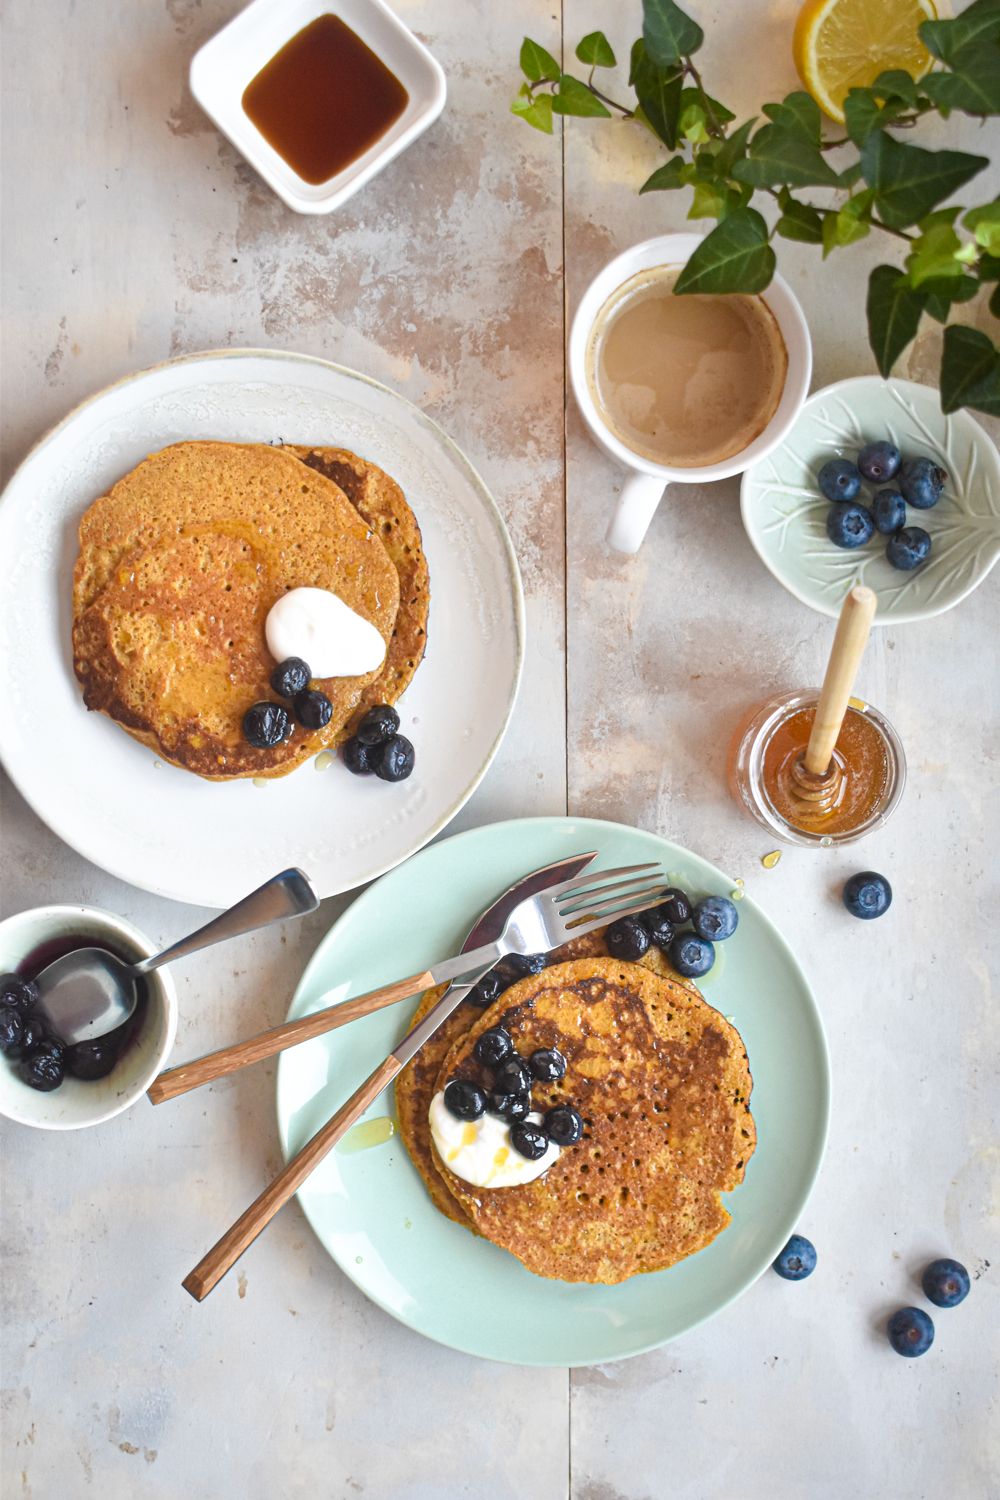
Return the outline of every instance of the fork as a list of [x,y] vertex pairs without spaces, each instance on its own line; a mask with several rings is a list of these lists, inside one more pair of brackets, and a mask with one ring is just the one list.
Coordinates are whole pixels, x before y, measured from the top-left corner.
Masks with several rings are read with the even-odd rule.
[[[185,1278],[182,1286],[200,1303],[248,1248],[319,1163],[461,1003],[485,970],[509,952],[525,955],[550,951],[572,938],[580,937],[611,920],[645,911],[667,887],[667,880],[656,865],[644,864],[572,878],[522,901],[512,912],[498,940],[413,977],[413,990],[451,978],[467,975],[467,982],[453,986],[285,1167]],[[382,995],[383,991],[372,991],[366,1001]]]
[[[511,953],[528,955],[552,950],[570,937],[581,935],[579,926],[570,927],[569,922],[590,921],[591,926],[648,908],[662,885],[650,888],[656,864],[644,864],[600,870],[563,881],[521,901],[513,910],[499,939],[414,975],[276,1027],[161,1073],[149,1087],[148,1096],[157,1105],[261,1060],[440,983],[475,976],[475,982],[501,958]],[[617,909],[626,898],[636,903]]]

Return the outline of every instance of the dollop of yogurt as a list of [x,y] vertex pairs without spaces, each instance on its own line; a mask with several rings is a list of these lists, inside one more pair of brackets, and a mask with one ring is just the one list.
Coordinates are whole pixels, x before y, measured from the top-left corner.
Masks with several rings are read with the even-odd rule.
[[277,600],[268,613],[265,624],[265,637],[268,649],[278,663],[297,656],[306,662],[314,678],[353,677],[375,671],[385,659],[386,644],[377,628],[352,609],[338,596],[329,590],[313,587],[292,588]]
[[[550,1141],[543,1156],[533,1161],[521,1155],[511,1144],[509,1125],[503,1120],[487,1112],[474,1121],[463,1121],[452,1115],[445,1104],[443,1090],[433,1096],[429,1112],[431,1135],[442,1161],[454,1174],[473,1186],[493,1188],[510,1187],[535,1180],[551,1167],[561,1154],[559,1146]],[[527,1118],[533,1123],[540,1124],[543,1116],[532,1112]]]

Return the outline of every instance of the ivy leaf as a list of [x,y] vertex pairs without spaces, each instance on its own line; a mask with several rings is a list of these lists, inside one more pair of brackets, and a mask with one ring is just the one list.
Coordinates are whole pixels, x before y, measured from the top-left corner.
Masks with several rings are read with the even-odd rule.
[[870,345],[883,378],[888,378],[896,360],[916,334],[925,299],[908,285],[896,266],[882,265],[873,269],[869,278],[866,310]]
[[549,80],[555,81],[560,77],[561,67],[554,57],[544,47],[525,36],[520,51],[520,64],[522,72],[530,82]]
[[980,257],[978,265],[978,275],[980,282],[1000,281],[1000,257],[987,253]]
[[917,105],[919,94],[918,85],[909,73],[902,69],[885,70],[879,74],[871,88],[871,92],[883,99],[897,99],[906,106],[913,107]]
[[994,290],[989,300],[988,305],[989,310],[993,316],[1000,318],[1000,284]]
[[683,79],[683,71],[677,63],[667,67],[658,66],[647,54],[643,40],[638,38],[632,49],[630,81],[635,91],[645,118],[651,129],[670,150],[675,150],[678,143],[678,129]]
[[819,107],[808,93],[797,91],[790,94],[780,103],[764,104],[763,111],[773,123],[791,135],[804,142],[818,147],[821,139],[821,116]]
[[957,277],[943,276],[928,278],[920,288],[920,294],[927,299],[928,304],[933,300],[935,307],[946,301],[949,305],[954,302],[963,303],[976,296],[980,285],[973,277],[967,276]]
[[699,182],[695,186],[691,205],[687,215],[687,219],[712,218],[723,218],[730,205],[728,190],[724,187],[707,182]]
[[987,254],[996,257],[1000,256],[1000,198],[991,203],[971,210],[965,214],[962,220],[963,225],[974,232],[976,243],[984,248]]
[[949,222],[925,222],[921,234],[914,242],[905,262],[910,286],[916,289],[933,278],[945,278],[960,277],[964,274],[962,266],[954,257],[962,248],[962,240]]
[[710,137],[706,127],[706,115],[701,105],[692,103],[683,108],[679,120],[679,130],[683,139],[694,145],[700,145],[708,142]]
[[778,234],[787,239],[800,242],[820,244],[823,240],[823,217],[812,207],[794,198],[787,190],[783,190],[779,200],[782,213],[775,226]]
[[698,106],[704,113],[707,119],[713,115],[716,123],[724,125],[732,121],[735,117],[732,111],[701,89],[689,86],[682,89],[681,102],[682,110],[692,105]]
[[558,90],[552,98],[552,109],[556,114],[586,117],[611,117],[611,113],[603,103],[585,84],[568,74],[562,74],[559,81]]
[[931,73],[923,82],[924,92],[940,110],[958,110],[968,114],[982,116],[1000,113],[1000,49],[987,47],[976,56],[961,59],[953,65],[953,71]]
[[651,60],[662,67],[675,66],[681,58],[698,50],[703,43],[704,34],[700,26],[671,0],[643,0],[643,40]]
[[694,174],[692,166],[681,156],[677,155],[653,172],[639,190],[640,195],[652,191],[677,189],[686,185],[691,181]]
[[861,166],[860,161],[855,161],[848,166],[845,170],[840,173],[838,184],[840,186],[849,189],[853,188],[861,179]]
[[993,415],[1000,415],[1000,353],[986,334],[978,330],[960,325],[951,325],[945,329],[940,376],[941,405],[944,412],[949,413],[967,405]]
[[866,190],[847,200],[836,214],[831,213],[823,216],[822,234],[824,259],[836,248],[846,246],[867,236],[871,229],[867,219],[872,200],[871,190]]
[[756,293],[765,289],[772,279],[775,266],[775,254],[769,243],[766,222],[756,210],[742,206],[729,214],[713,229],[689,259],[674,286],[677,293]]
[[719,175],[729,176],[737,160],[745,156],[750,134],[756,122],[755,117],[746,121],[722,142],[715,158]]
[[767,124],[759,130],[750,143],[748,156],[734,164],[732,171],[734,177],[755,187],[798,186],[814,185],[835,186],[839,183],[838,174],[830,168],[818,148],[775,124]]
[[872,130],[879,128],[882,122],[883,112],[873,89],[868,88],[852,87],[847,93],[843,106],[847,131],[850,138],[859,147]]
[[575,51],[576,58],[586,65],[597,67],[614,67],[616,63],[615,53],[603,32],[595,31],[582,38]]
[[949,150],[931,151],[899,142],[881,130],[870,134],[861,147],[860,155],[862,174],[865,180],[875,191],[875,201],[881,219],[891,228],[904,228],[919,221],[941,201],[989,164],[987,158]]
[[510,106],[511,112],[524,120],[528,124],[545,133],[553,134],[553,105],[552,94],[542,93],[532,97],[526,93],[521,93]]
[[995,0],[977,0],[954,20],[924,21],[918,28],[918,34],[932,55],[952,67],[961,58],[969,56],[990,42],[995,42],[1000,34],[1000,7]]

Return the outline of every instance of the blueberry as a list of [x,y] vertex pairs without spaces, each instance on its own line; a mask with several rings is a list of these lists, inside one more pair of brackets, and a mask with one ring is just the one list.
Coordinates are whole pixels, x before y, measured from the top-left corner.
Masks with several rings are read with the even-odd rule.
[[478,1038],[474,1048],[474,1055],[479,1062],[490,1068],[497,1068],[502,1062],[513,1054],[514,1046],[511,1036],[503,1027],[497,1026],[486,1031]]
[[668,957],[675,970],[684,977],[695,978],[705,975],[713,966],[715,959],[714,947],[712,942],[690,933],[679,933],[670,946]]
[[0,1052],[8,1055],[19,1056],[25,1023],[25,1019],[19,1010],[9,1005],[0,1006]]
[[548,1148],[548,1139],[541,1126],[527,1121],[514,1124],[510,1132],[511,1144],[520,1155],[532,1161],[538,1160],[545,1155]]
[[544,1082],[553,1082],[559,1080],[565,1075],[567,1068],[567,1063],[565,1058],[559,1050],[554,1048],[538,1049],[531,1054],[528,1060],[529,1068],[535,1079]]
[[373,748],[364,744],[354,736],[346,741],[342,750],[342,757],[347,768],[353,774],[361,776],[373,774],[374,770],[373,757],[376,753]]
[[496,1093],[526,1093],[530,1091],[531,1081],[531,1074],[527,1065],[519,1056],[513,1055],[502,1062],[495,1072],[493,1086]]
[[695,906],[692,919],[694,930],[699,937],[715,943],[729,938],[735,931],[738,925],[738,912],[733,902],[727,898],[718,896],[709,896],[701,901]]
[[93,1081],[107,1076],[113,1069],[118,1059],[118,1048],[105,1037],[80,1042],[68,1047],[66,1054],[66,1070],[72,1076],[80,1080]]
[[65,1073],[65,1050],[56,1042],[48,1041],[43,1043],[19,1064],[19,1075],[24,1082],[38,1091],[49,1092],[60,1086],[63,1081]]
[[281,704],[261,701],[255,704],[245,713],[243,720],[243,733],[246,740],[254,747],[264,749],[276,747],[289,736],[293,728],[293,722],[287,709]]
[[382,704],[369,708],[356,727],[355,734],[363,745],[374,746],[386,743],[396,735],[400,724],[399,714],[389,705]]
[[948,476],[947,472],[940,468],[930,458],[918,457],[904,461],[899,472],[898,485],[906,501],[918,509],[931,508],[937,504]]
[[560,1105],[547,1112],[544,1118],[544,1129],[550,1140],[561,1147],[576,1144],[583,1136],[583,1121],[579,1113],[569,1105]]
[[886,556],[890,564],[895,568],[906,571],[912,570],[925,561],[931,550],[931,537],[922,527],[905,527],[889,539],[886,548]]
[[486,1106],[486,1097],[484,1091],[473,1083],[466,1080],[455,1079],[448,1083],[444,1092],[444,1103],[449,1112],[457,1118],[468,1121],[476,1120],[484,1113]]
[[399,782],[408,778],[413,772],[415,760],[415,750],[410,740],[401,735],[395,735],[380,747],[373,762],[375,773],[380,779],[389,782]]
[[0,977],[0,1006],[8,1006],[25,1013],[30,1010],[37,1004],[39,997],[39,990],[36,983],[15,973],[8,973]]
[[512,1121],[518,1121],[526,1118],[531,1109],[530,1096],[527,1092],[508,1092],[496,1090],[489,1094],[487,1106],[489,1112],[494,1115]]
[[875,530],[875,522],[871,511],[865,506],[857,504],[833,506],[828,513],[826,527],[828,536],[835,545],[847,549],[852,549],[862,546],[870,540]]
[[506,969],[512,977],[512,982],[526,976],[539,974],[546,968],[549,962],[549,955],[545,953],[540,953],[525,955],[514,953],[509,953],[502,962],[502,967]]
[[649,932],[638,916],[629,916],[615,921],[608,927],[605,936],[605,942],[609,953],[612,957],[622,961],[638,961],[649,949],[651,940]]
[[906,1307],[898,1310],[888,1319],[887,1332],[890,1344],[897,1353],[905,1357],[913,1358],[924,1354],[931,1347],[934,1337],[934,1326],[930,1317],[923,1311],[914,1307]]
[[277,665],[271,673],[270,686],[278,696],[289,699],[295,698],[307,688],[312,674],[308,665],[301,658],[291,657]]
[[965,1299],[970,1289],[970,1279],[968,1271],[961,1263],[949,1258],[943,1258],[930,1263],[924,1271],[922,1279],[923,1290],[928,1299],[938,1307],[949,1308],[956,1306]]
[[901,456],[899,449],[890,442],[882,440],[869,443],[864,446],[858,455],[857,468],[863,477],[873,483],[882,483],[893,478],[900,466]]
[[893,535],[906,525],[906,506],[902,496],[898,491],[891,489],[883,489],[876,494],[872,507],[876,530],[883,535]]
[[333,707],[331,701],[325,694],[317,690],[307,690],[299,693],[294,699],[294,710],[299,721],[306,729],[315,730],[323,728],[332,719]]
[[852,502],[861,490],[861,476],[856,466],[846,459],[838,458],[828,461],[820,470],[818,476],[819,489],[825,498],[834,502]]
[[509,985],[510,980],[495,968],[482,977],[466,998],[474,1005],[484,1009],[491,1005]]
[[661,907],[642,914],[642,922],[648,933],[652,943],[663,951],[667,950],[675,934],[675,924],[665,916]]
[[798,1234],[793,1234],[774,1262],[772,1268],[777,1274],[785,1279],[796,1281],[807,1278],[815,1269],[817,1258],[815,1247],[810,1240]]
[[22,1033],[18,1051],[21,1057],[26,1057],[44,1043],[53,1039],[46,1025],[37,1014],[22,1017]]
[[873,871],[863,871],[851,876],[844,885],[843,892],[844,905],[851,914],[863,920],[871,920],[884,914],[892,903],[892,887],[885,877]]
[[680,888],[668,887],[664,897],[656,910],[676,927],[681,926],[690,921],[692,913],[692,904],[688,896]]

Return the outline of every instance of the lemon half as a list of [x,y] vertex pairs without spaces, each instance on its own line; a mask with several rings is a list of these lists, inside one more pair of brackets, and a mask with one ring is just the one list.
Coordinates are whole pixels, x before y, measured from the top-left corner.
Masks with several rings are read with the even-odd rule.
[[902,68],[918,79],[930,70],[933,59],[917,33],[921,22],[938,16],[932,0],[806,0],[798,17],[793,38],[794,63],[805,87],[826,114],[840,123],[844,122],[843,102],[850,87],[871,85],[882,71]]

